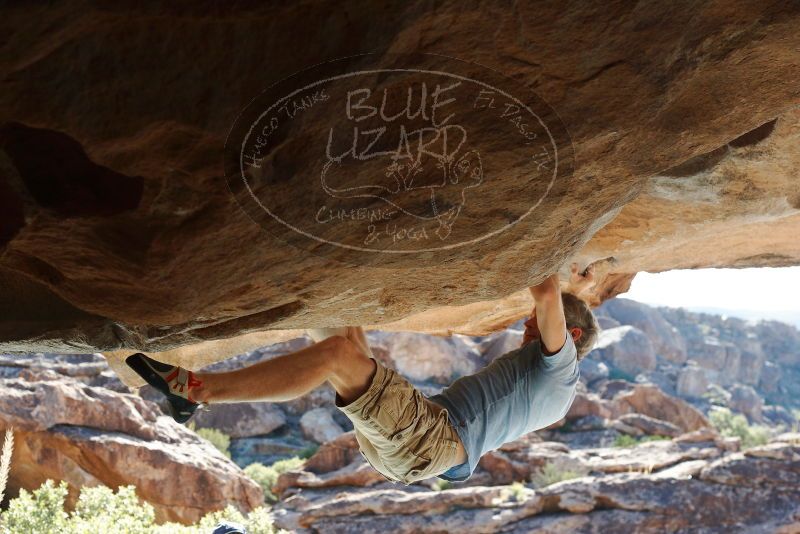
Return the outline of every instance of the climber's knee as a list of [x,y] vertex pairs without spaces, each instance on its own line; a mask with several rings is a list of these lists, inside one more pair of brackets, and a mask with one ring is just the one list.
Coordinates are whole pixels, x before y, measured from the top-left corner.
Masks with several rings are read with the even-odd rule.
[[329,381],[342,399],[346,402],[356,398],[368,388],[374,374],[376,367],[375,361],[364,354],[358,346],[346,338],[338,336],[332,336],[321,343],[327,343],[326,349],[332,352],[329,359],[331,372]]

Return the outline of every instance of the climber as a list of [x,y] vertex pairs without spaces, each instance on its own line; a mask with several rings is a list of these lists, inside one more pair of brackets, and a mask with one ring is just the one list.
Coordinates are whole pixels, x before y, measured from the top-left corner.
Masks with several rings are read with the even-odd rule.
[[454,481],[465,480],[472,474],[481,455],[534,430],[544,428],[562,419],[573,401],[578,380],[578,361],[591,350],[599,329],[589,306],[576,296],[593,285],[594,274],[592,265],[581,274],[573,263],[568,292],[561,292],[557,273],[530,289],[535,307],[526,323],[521,347],[493,360],[488,366],[473,375],[462,377],[438,394],[428,398],[398,374],[375,360],[360,326],[309,332],[318,342],[304,349],[231,372],[199,373],[161,363],[139,353],[126,358],[128,365],[169,399],[174,419],[185,423],[200,405],[249,401],[283,402],[302,396],[327,381],[335,389],[335,404],[353,423],[361,453],[374,468],[390,480],[407,484],[435,476]]

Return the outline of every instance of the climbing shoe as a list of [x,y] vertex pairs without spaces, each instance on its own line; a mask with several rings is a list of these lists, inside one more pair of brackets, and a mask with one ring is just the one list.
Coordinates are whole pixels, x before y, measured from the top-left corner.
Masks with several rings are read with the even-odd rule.
[[192,399],[192,389],[202,385],[202,381],[195,378],[194,373],[183,368],[169,365],[152,359],[142,353],[136,353],[126,358],[126,363],[130,367],[149,384],[166,396],[169,403],[171,416],[179,423],[183,424],[187,422],[198,408],[205,405]]

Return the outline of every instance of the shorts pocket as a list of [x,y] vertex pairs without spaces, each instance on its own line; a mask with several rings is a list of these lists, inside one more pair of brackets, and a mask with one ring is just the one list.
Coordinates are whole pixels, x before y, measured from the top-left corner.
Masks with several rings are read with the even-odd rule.
[[431,460],[410,451],[408,451],[406,458],[409,462],[398,472],[402,474],[401,481],[406,484],[410,484],[417,481],[431,477],[428,474],[431,464]]
[[420,423],[425,408],[421,393],[407,383],[390,383],[385,390],[386,398],[381,409],[389,417],[382,422],[387,433],[386,437],[396,444],[402,443],[415,432]]
[[408,451],[408,458],[413,460],[408,469],[402,471],[403,475],[401,478],[404,483],[408,484],[437,476],[445,472],[453,465],[457,448],[457,442],[443,438],[439,438],[434,440],[430,447],[426,447],[425,453],[415,453],[412,451]]

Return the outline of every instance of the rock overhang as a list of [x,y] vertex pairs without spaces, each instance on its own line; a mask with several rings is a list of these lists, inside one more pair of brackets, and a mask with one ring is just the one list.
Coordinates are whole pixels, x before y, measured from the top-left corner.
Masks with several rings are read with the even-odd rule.
[[[362,49],[441,53],[486,66],[530,88],[557,112],[570,134],[575,153],[574,180],[551,193],[540,217],[511,242],[500,242],[441,266],[350,265],[298,251],[272,238],[242,212],[226,186],[219,163],[227,131],[242,106],[271,83],[331,56],[290,30],[300,7],[234,8],[227,18],[215,20],[170,12],[88,9],[56,35],[42,31],[46,24],[64,20],[72,5],[65,1],[36,21],[22,9],[9,9],[3,69],[7,90],[0,101],[2,136],[3,245],[0,254],[0,341],[4,351],[167,351],[164,357],[194,368],[262,344],[295,336],[301,328],[353,324],[436,333],[483,334],[503,327],[528,313],[531,303],[524,289],[569,261],[597,262],[600,279],[595,304],[625,290],[635,273],[680,268],[796,265],[800,254],[796,231],[800,224],[800,195],[797,191],[799,112],[797,10],[789,6],[750,5],[735,14],[709,5],[680,10],[668,4],[633,10],[621,3],[603,7],[572,6],[573,15],[522,5],[512,12],[489,6],[495,39],[485,44],[486,13],[469,9],[448,32],[437,28],[447,12],[399,8],[400,28],[387,26],[386,17],[366,17],[355,33],[335,24],[345,15],[322,18],[322,5],[301,14],[311,29],[327,23],[326,48],[350,53],[349,36],[359,35]],[[128,45],[145,35],[176,35],[159,60]],[[226,61],[225,36],[234,32],[243,37],[235,52],[238,61]],[[275,39],[265,45],[252,25],[259,20],[273,27]],[[109,188],[102,184],[111,178],[129,185]],[[251,67],[270,63],[270,73]],[[72,166],[57,163],[69,153]],[[528,201],[511,196],[510,205]]]

